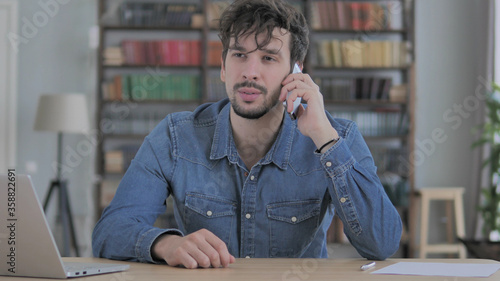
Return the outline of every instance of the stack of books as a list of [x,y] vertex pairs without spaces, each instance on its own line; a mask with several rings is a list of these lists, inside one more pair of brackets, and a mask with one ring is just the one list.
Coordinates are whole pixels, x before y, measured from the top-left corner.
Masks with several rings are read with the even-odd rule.
[[104,65],[106,65],[119,66],[125,63],[123,52],[121,48],[119,47],[106,47],[103,53],[103,61]]

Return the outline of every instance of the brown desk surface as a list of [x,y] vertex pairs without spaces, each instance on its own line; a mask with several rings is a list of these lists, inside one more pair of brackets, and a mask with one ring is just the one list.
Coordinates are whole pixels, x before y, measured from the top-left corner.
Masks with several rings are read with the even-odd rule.
[[[131,268],[124,272],[69,279],[76,281],[84,280],[99,281],[156,281],[160,280],[191,281],[200,280],[204,281],[215,280],[220,281],[229,280],[234,281],[255,280],[259,281],[270,280],[296,281],[309,280],[346,280],[350,281],[365,280],[377,280],[381,281],[394,280],[410,280],[414,281],[423,280],[455,281],[476,280],[500,280],[500,270],[488,278],[470,278],[436,277],[392,275],[380,275],[370,274],[370,272],[400,261],[425,262],[468,263],[498,263],[492,260],[470,259],[391,259],[384,261],[377,261],[376,268],[362,272],[359,267],[369,261],[361,259],[236,259],[236,261],[227,268],[193,269],[177,268],[164,265],[158,265],[129,262]],[[64,261],[90,262],[122,263],[124,262],[93,258],[63,258]],[[43,280],[51,280],[47,279],[13,277],[0,277],[0,280],[26,281]]]

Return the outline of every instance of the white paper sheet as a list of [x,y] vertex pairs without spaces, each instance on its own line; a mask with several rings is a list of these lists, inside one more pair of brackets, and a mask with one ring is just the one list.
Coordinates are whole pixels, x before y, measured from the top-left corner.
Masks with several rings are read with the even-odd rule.
[[407,275],[434,276],[459,277],[488,277],[500,269],[500,263],[490,264],[459,263],[442,263],[420,262],[398,262],[398,263],[382,268],[382,269],[371,272],[371,274],[384,274]]

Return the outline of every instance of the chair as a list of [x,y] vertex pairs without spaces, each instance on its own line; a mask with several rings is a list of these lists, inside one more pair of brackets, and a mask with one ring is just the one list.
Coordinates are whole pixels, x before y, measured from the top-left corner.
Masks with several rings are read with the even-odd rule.
[[[463,201],[464,187],[444,187],[442,188],[422,188],[417,191],[421,198],[421,218],[420,241],[420,258],[426,258],[428,253],[440,253],[457,254],[459,258],[466,258],[466,250],[463,244],[455,242],[456,237],[464,238],[465,234],[465,223],[463,207]],[[447,217],[447,237],[448,243],[436,244],[428,244],[430,205],[431,200],[443,200],[447,201],[446,215]],[[453,203],[455,215],[455,234],[451,223],[452,219],[452,207],[451,203]]]

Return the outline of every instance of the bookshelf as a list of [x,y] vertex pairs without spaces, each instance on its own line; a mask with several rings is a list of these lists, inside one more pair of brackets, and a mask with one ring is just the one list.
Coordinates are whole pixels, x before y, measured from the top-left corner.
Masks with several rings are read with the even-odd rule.
[[[227,1],[213,0],[125,0],[99,0],[99,12],[100,43],[99,47],[96,124],[101,134],[97,149],[96,170],[99,180],[97,187],[98,216],[111,199],[120,179],[146,135],[168,113],[193,109],[201,103],[215,101],[225,97],[225,88],[219,78],[221,45],[218,39],[215,20],[227,5]],[[384,187],[399,210],[406,226],[410,225],[414,181],[410,153],[413,149],[414,129],[414,61],[413,0],[380,0],[346,1],[295,0],[290,2],[304,13],[310,25],[310,50],[306,58],[304,72],[309,73],[322,90],[325,100],[325,108],[335,116],[355,120],[373,155]],[[329,234],[329,242],[343,242],[341,231]],[[411,255],[409,237],[403,237],[404,256]],[[162,221],[173,221],[170,216]],[[338,220],[331,225],[339,225]]]

